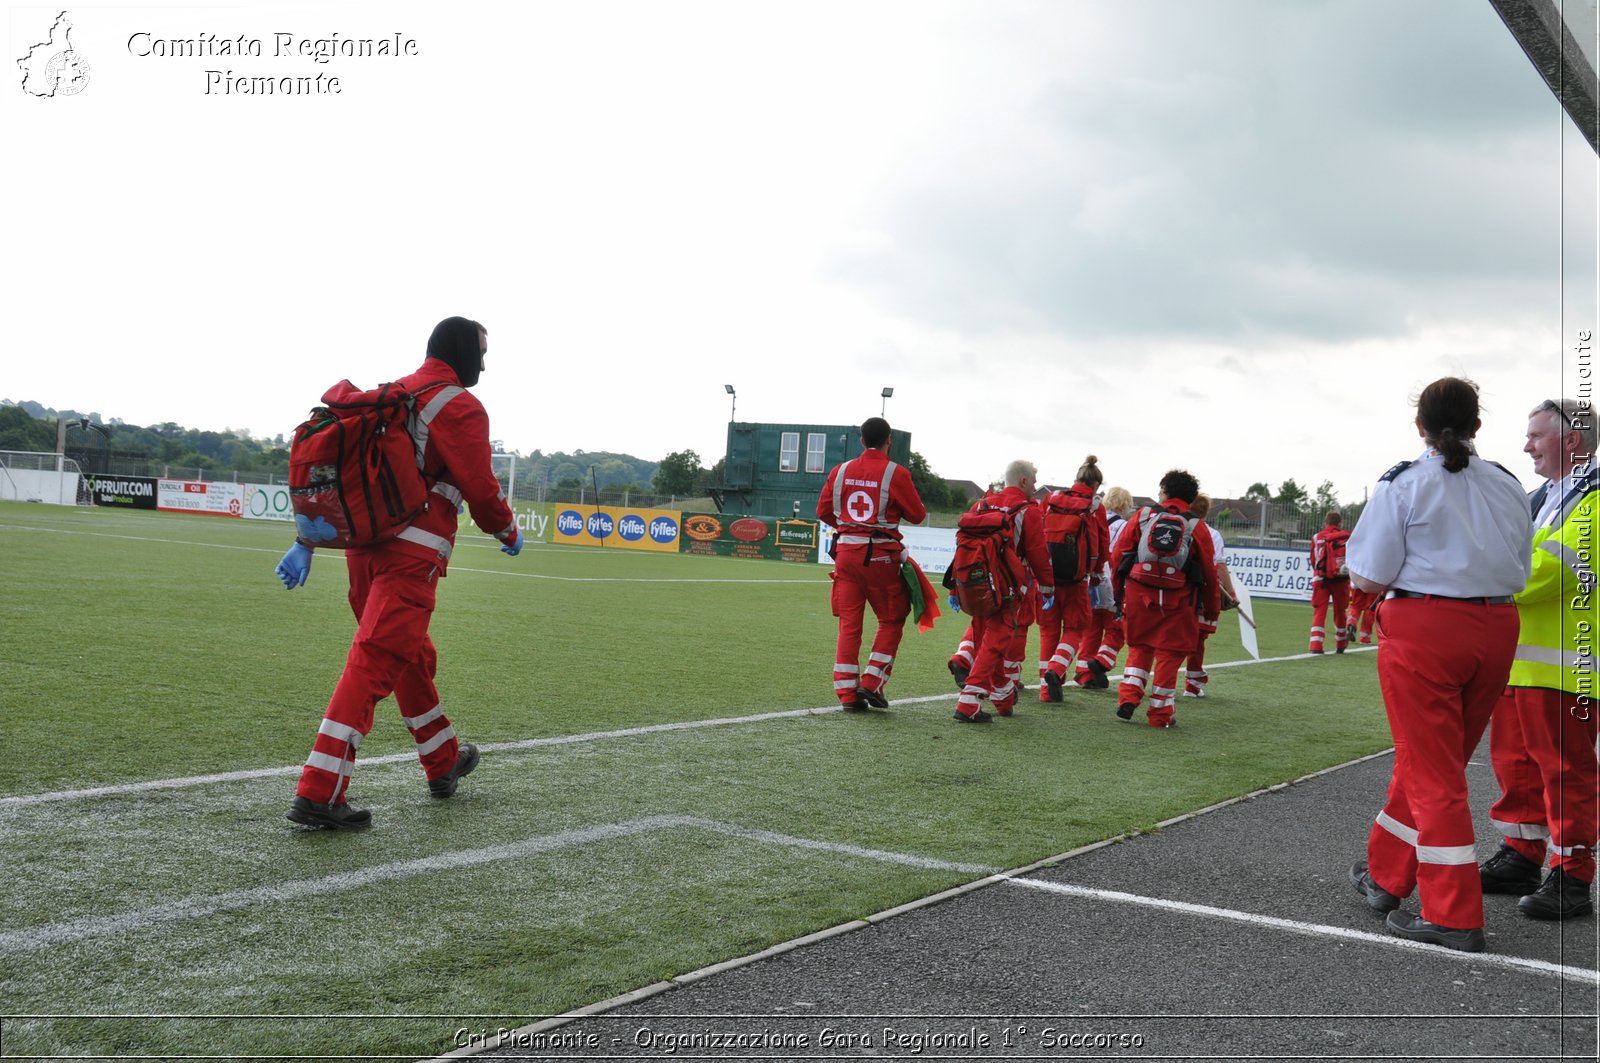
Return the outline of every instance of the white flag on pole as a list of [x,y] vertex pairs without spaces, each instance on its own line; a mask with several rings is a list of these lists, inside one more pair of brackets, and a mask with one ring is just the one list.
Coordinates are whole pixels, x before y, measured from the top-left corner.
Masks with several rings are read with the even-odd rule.
[[1247,587],[1236,581],[1235,588],[1238,594],[1237,611],[1239,615],[1241,644],[1254,660],[1260,659],[1256,625],[1253,615],[1253,606]]

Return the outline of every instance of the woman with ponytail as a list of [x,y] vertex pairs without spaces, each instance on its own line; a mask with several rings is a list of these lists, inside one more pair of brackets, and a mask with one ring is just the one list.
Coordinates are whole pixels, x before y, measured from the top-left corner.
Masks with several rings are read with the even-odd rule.
[[[1396,465],[1379,480],[1349,540],[1346,561],[1356,587],[1383,597],[1376,610],[1379,679],[1394,742],[1395,758],[1387,802],[1369,832],[1367,858],[1351,868],[1351,880],[1373,911],[1385,915],[1390,934],[1463,951],[1481,951],[1485,946],[1482,894],[1465,770],[1508,678],[1520,628],[1513,598],[1529,577],[1532,528],[1526,496],[1515,475],[1477,456],[1471,443],[1480,426],[1477,386],[1468,380],[1445,377],[1425,387],[1417,401],[1415,424],[1427,447],[1419,458]],[[1420,896],[1420,915],[1399,907],[1414,889]]]

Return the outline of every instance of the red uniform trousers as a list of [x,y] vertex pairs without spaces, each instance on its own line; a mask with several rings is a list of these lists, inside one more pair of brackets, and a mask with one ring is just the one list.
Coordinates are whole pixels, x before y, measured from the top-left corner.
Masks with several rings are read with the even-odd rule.
[[1374,610],[1379,597],[1375,594],[1366,592],[1352,586],[1351,590],[1346,631],[1347,638],[1354,637],[1359,631],[1359,641],[1364,644],[1370,643],[1374,620]]
[[[834,671],[834,690],[841,705],[855,701],[857,687],[877,693],[888,681],[911,607],[910,592],[901,578],[902,547],[880,543],[840,545],[836,552],[831,595],[832,614],[839,620]],[[871,606],[878,625],[865,674],[860,667],[860,652],[863,636],[865,606]]]
[[1040,613],[1040,676],[1050,670],[1063,679],[1076,672],[1076,664],[1094,621],[1094,615],[1087,582],[1058,585],[1052,610]]
[[1148,687],[1150,699],[1146,718],[1151,727],[1164,727],[1173,719],[1179,665],[1198,640],[1199,625],[1193,589],[1187,586],[1173,589],[1151,587],[1130,579],[1126,584],[1124,618],[1129,654],[1119,691],[1119,706],[1139,705]]
[[1017,698],[1022,660],[1026,652],[1027,637],[1033,610],[1025,599],[1013,599],[994,616],[972,619],[971,630],[976,649],[970,674],[958,698],[957,711],[970,717],[981,709],[980,701],[988,698],[999,715],[1011,715]]
[[298,795],[320,804],[344,802],[360,743],[373,727],[375,705],[392,693],[407,726],[411,730],[426,777],[431,780],[447,775],[455,765],[460,747],[452,726],[443,713],[434,680],[438,657],[427,631],[436,599],[438,565],[396,550],[380,548],[346,550],[350,605],[358,620],[358,628],[297,788]]
[[1490,725],[1491,762],[1503,796],[1490,809],[1490,818],[1509,846],[1542,867],[1548,847],[1552,866],[1583,882],[1593,882],[1596,868],[1594,846],[1600,838],[1600,762],[1596,758],[1597,720],[1592,698],[1547,688],[1507,687],[1497,706]]
[[1351,587],[1348,578],[1336,580],[1322,579],[1315,581],[1313,592],[1313,619],[1310,633],[1309,646],[1310,652],[1319,653],[1324,651],[1326,614],[1331,600],[1336,631],[1336,649],[1343,652],[1347,645],[1346,617]]
[[1188,654],[1184,664],[1185,693],[1198,695],[1203,692],[1203,688],[1208,682],[1209,677],[1204,668],[1204,662],[1206,643],[1212,632],[1202,628],[1195,648]]
[[1126,643],[1123,621],[1107,610],[1094,610],[1093,615],[1095,626],[1090,628],[1080,649],[1076,679],[1081,684],[1089,679],[1088,661],[1093,658],[1109,673],[1115,669],[1118,655]]
[[1445,599],[1391,599],[1380,604],[1378,673],[1396,752],[1387,801],[1369,834],[1368,869],[1380,888],[1402,899],[1417,889],[1424,919],[1444,927],[1470,929],[1483,927],[1483,905],[1465,768],[1480,740],[1508,677],[1520,626],[1515,607]]
[[963,634],[956,650],[951,658],[951,664],[968,670],[972,668],[977,647],[973,628],[970,624]]

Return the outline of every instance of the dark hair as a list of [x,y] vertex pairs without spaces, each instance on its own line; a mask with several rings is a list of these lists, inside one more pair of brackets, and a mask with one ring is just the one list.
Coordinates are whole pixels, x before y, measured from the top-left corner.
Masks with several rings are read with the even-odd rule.
[[1325,514],[1325,525],[1335,527],[1341,526],[1342,522],[1342,516],[1340,512],[1336,510],[1328,510]]
[[1160,482],[1160,489],[1170,499],[1179,499],[1187,503],[1193,503],[1199,491],[1198,479],[1183,469],[1173,469],[1163,476]]
[[1426,387],[1416,401],[1417,420],[1424,433],[1425,441],[1441,453],[1446,471],[1457,472],[1467,467],[1471,453],[1469,444],[1479,427],[1479,390],[1475,383],[1464,378],[1446,377],[1435,381]]
[[1097,464],[1098,458],[1092,454],[1087,456],[1084,463],[1078,470],[1076,475],[1077,481],[1090,486],[1099,487],[1103,482],[1103,475]]
[[877,448],[890,439],[891,431],[889,423],[883,417],[871,417],[864,422],[861,427],[861,436],[863,444],[869,448]]

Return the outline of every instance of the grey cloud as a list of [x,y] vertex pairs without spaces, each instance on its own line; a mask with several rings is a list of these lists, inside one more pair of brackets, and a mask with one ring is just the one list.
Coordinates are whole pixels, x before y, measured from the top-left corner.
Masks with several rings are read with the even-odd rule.
[[[1208,4],[1159,6],[1167,18],[1141,20],[1155,9],[1133,4],[1128,22],[1101,27],[1110,37],[1094,62],[1069,68],[995,123],[1018,139],[1015,166],[961,158],[966,146],[952,143],[944,165],[910,170],[881,206],[879,244],[835,258],[834,278],[867,291],[895,311],[978,336],[1047,331],[1090,337],[1115,334],[1229,340],[1265,335],[1337,340],[1396,334],[1420,317],[1471,313],[1487,296],[1515,304],[1547,290],[1558,183],[1551,119],[1553,103],[1490,8],[1464,17],[1459,3]],[[1199,40],[1222,41],[1209,52],[1191,46]]]

